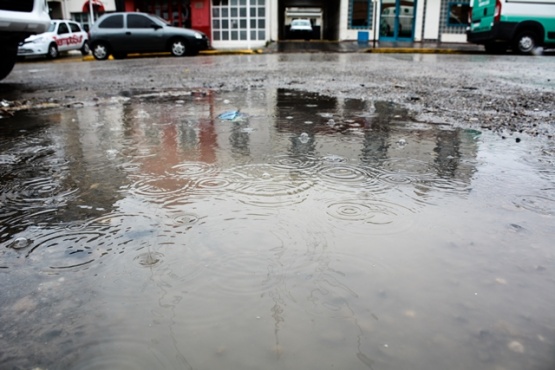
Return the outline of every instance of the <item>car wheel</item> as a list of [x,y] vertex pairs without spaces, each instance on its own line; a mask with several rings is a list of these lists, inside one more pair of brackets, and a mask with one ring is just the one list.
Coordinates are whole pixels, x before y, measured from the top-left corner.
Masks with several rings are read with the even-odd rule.
[[513,51],[520,54],[529,54],[533,52],[537,45],[538,36],[534,32],[530,31],[524,31],[519,33],[515,39],[513,47]]
[[186,55],[188,49],[185,40],[181,39],[175,39],[171,41],[170,48],[171,53],[173,56],[180,57]]
[[88,41],[85,41],[82,46],[80,52],[81,50],[81,54],[84,56],[88,55],[90,53],[90,49]]
[[108,45],[102,42],[100,42],[93,45],[92,50],[93,57],[98,60],[105,60],[109,57],[110,53],[110,51]]
[[47,57],[47,58],[52,59],[54,59],[58,57],[59,56],[59,52],[56,44],[55,43],[51,43],[48,48]]
[[0,53],[2,54],[2,58],[0,58],[0,80],[1,80],[8,76],[12,70],[16,62],[17,58],[17,44],[10,45],[9,43],[5,43],[0,45]]

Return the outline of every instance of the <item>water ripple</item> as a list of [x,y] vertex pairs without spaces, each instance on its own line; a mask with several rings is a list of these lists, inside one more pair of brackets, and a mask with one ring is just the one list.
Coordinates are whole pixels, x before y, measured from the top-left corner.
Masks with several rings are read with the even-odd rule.
[[[166,355],[160,351],[160,346],[153,345],[152,340],[147,336],[140,335],[114,336],[103,335],[92,342],[86,342],[76,345],[71,346],[65,350],[66,355],[56,361],[58,365],[62,364],[66,364],[67,368],[86,370],[92,370],[115,369],[124,370],[147,369],[187,369],[191,368],[183,356],[170,356]],[[170,352],[174,353],[172,348]]]
[[409,216],[415,212],[399,203],[382,200],[377,200],[345,199],[347,200],[336,201],[328,203],[326,212],[331,217],[337,220],[344,221],[348,221],[350,227],[356,228],[356,223],[362,223],[373,228],[378,232],[394,233],[408,228],[412,223]]
[[306,191],[313,187],[314,183],[312,179],[299,173],[277,168],[273,166],[264,164],[259,164],[255,165],[248,165],[235,168],[231,170],[237,186],[235,191],[242,196],[240,200],[241,202],[258,206],[281,206],[297,204],[304,201],[307,196]]
[[32,247],[26,254],[26,258],[31,262],[51,270],[73,270],[86,267],[93,262],[108,253],[106,248],[101,247],[102,241],[111,238],[108,234],[100,232],[91,231],[69,232],[66,230],[61,230],[57,234],[51,235],[47,238],[36,240]]
[[157,175],[150,178],[140,178],[128,186],[128,189],[130,193],[149,198],[149,200],[157,201],[161,203],[167,201],[169,197],[180,195],[190,187],[193,181],[189,179],[184,179],[169,175]]
[[375,179],[373,175],[365,171],[363,168],[345,163],[341,163],[335,164],[325,164],[318,170],[318,179],[322,181],[326,186],[328,188],[338,191],[346,191],[351,192],[355,189],[367,189],[376,187]]
[[392,159],[383,162],[380,169],[381,173],[379,176],[380,179],[390,184],[395,185],[413,184],[428,181],[434,177],[434,174],[429,169],[429,165],[427,162],[413,159],[404,158],[402,159]]
[[272,260],[272,254],[268,251],[252,250],[244,252],[238,252],[231,255],[228,254],[219,258],[207,268],[212,281],[215,285],[214,289],[221,294],[244,295],[249,296],[253,294],[260,295],[272,287],[265,278],[268,274],[268,266]]
[[305,171],[313,169],[317,167],[318,163],[317,159],[311,156],[295,155],[279,155],[272,158],[270,163],[274,166],[279,169],[292,170],[298,170]]
[[184,162],[174,166],[171,168],[176,171],[174,172],[181,177],[188,178],[195,178],[208,177],[215,174],[217,171],[217,167],[214,165],[202,162],[198,162],[188,161],[189,162]]
[[194,187],[191,188],[191,191],[205,193],[217,193],[224,190],[232,188],[235,186],[235,183],[229,178],[222,175],[216,175],[214,176],[210,176],[199,178],[195,183]]
[[521,208],[543,215],[555,215],[555,197],[535,195],[518,195],[516,200],[513,201],[516,207]]

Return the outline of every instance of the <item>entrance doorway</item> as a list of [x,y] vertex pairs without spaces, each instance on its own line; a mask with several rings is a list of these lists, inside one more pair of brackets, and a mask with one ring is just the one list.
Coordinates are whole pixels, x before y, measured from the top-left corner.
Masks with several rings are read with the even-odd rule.
[[[278,0],[278,17],[279,31],[278,36],[279,40],[286,40],[291,38],[290,32],[290,23],[294,18],[305,19],[310,19],[314,35],[309,38],[319,40],[338,40],[340,27],[340,6],[341,0]],[[307,12],[307,14],[300,13]],[[296,12],[300,14],[294,14]]]
[[[302,8],[294,7],[285,9],[285,39],[295,39],[301,37],[308,40],[321,40],[323,37],[323,12],[321,8]],[[292,22],[297,19],[304,19],[309,21],[311,25],[311,29],[304,32],[291,31]]]
[[414,37],[415,12],[416,6],[416,0],[382,0],[381,4],[380,25],[380,40],[389,41],[413,41]]

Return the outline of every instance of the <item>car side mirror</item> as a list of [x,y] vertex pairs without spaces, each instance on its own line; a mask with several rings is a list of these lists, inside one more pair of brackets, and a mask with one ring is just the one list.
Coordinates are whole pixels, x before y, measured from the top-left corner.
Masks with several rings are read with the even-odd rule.
[[155,30],[161,29],[163,27],[157,24],[152,24],[151,27]]

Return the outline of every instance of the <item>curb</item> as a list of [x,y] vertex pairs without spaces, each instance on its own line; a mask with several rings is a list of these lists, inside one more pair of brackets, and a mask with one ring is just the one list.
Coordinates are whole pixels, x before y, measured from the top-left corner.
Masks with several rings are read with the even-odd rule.
[[264,51],[261,49],[247,49],[231,50],[227,50],[223,49],[225,50],[209,50],[201,51],[200,50],[199,55],[243,55],[260,54],[264,54]]
[[[483,54],[483,51],[477,50],[471,50],[447,48],[448,49],[434,48],[415,48],[384,47],[380,48],[372,48],[362,49],[354,53],[394,54],[392,53],[401,54]],[[246,49],[228,50],[224,49],[222,50],[210,50],[200,51],[199,55],[209,56],[226,55],[249,55],[272,54],[277,52],[267,52],[262,49]],[[134,53],[127,56],[127,58],[134,58],[160,56],[169,56],[171,53],[154,53],[138,54]],[[93,55],[90,55],[82,57],[82,61],[95,61]],[[108,60],[114,60],[113,56],[110,55]]]
[[[240,49],[238,50],[210,50],[200,51],[198,55],[249,55],[264,54],[263,49]],[[160,56],[170,56],[170,53],[166,52],[167,53],[145,53],[141,54],[137,53],[130,54],[125,58],[134,58]],[[95,59],[92,55],[82,56],[82,61],[94,61]],[[108,60],[116,60],[111,54],[108,58]]]
[[361,52],[366,53],[390,53],[413,54],[468,54],[481,53],[480,51],[476,50],[447,49],[431,48],[378,48],[374,49],[368,49]]

